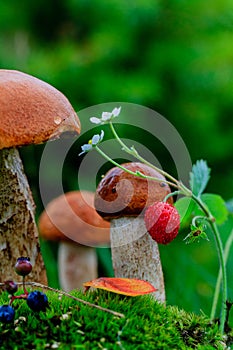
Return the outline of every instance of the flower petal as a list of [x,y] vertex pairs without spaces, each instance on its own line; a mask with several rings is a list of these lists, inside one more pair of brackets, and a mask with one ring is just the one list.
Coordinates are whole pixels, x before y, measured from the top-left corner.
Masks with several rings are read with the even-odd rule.
[[101,123],[101,119],[95,117],[91,117],[90,120],[92,123],[96,124],[100,124]]
[[100,135],[97,134],[93,136],[91,142],[93,146],[98,144],[100,140]]
[[104,132],[105,131],[101,130],[99,142],[101,142],[103,140],[104,136]]
[[121,107],[117,108],[114,108],[111,114],[115,117],[119,115],[121,110]]
[[89,151],[92,149],[92,144],[83,144],[85,145],[81,146],[82,152],[78,154],[80,155]]
[[110,119],[112,115],[112,113],[107,112],[103,112],[102,115],[101,120],[104,121],[110,120]]

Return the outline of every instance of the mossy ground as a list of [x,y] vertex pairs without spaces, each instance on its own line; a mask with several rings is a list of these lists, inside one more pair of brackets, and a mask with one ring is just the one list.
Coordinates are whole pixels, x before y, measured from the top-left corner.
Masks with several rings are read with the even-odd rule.
[[[194,315],[170,306],[165,307],[153,300],[151,296],[127,297],[100,290],[89,292],[85,295],[80,291],[76,291],[71,294],[88,301],[124,314],[124,318],[117,317],[111,314],[83,304],[69,298],[50,291],[45,291],[49,299],[50,307],[46,313],[35,313],[29,309],[25,301],[21,300],[14,301],[13,305],[16,311],[15,321],[11,324],[0,324],[0,349],[14,350],[21,349],[62,349],[66,350],[79,349],[143,350],[166,349],[225,349],[224,343],[218,332],[218,324],[211,324],[207,317]],[[3,292],[0,296],[0,305],[8,303],[8,296]]]

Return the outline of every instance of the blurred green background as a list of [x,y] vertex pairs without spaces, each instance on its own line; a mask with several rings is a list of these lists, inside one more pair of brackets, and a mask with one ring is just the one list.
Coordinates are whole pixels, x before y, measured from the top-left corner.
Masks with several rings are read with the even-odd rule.
[[[221,194],[226,201],[233,197],[233,151],[233,120],[232,116],[233,104],[233,47],[232,43],[233,31],[233,4],[231,0],[215,0],[208,2],[197,0],[91,0],[52,0],[24,1],[9,0],[0,2],[0,68],[21,70],[42,79],[56,87],[68,97],[77,112],[92,105],[114,101],[121,101],[143,105],[153,109],[167,118],[175,127],[185,142],[193,162],[200,158],[206,159],[212,170],[212,177],[207,191]],[[168,247],[161,247],[166,285],[168,304],[175,304],[188,310],[209,313],[218,267],[213,241],[187,246],[181,241],[186,233],[181,233],[180,237]],[[43,209],[39,191],[38,172],[43,146],[30,146],[21,149],[26,170],[37,206],[37,217]],[[80,150],[80,145],[88,140],[80,137],[81,142],[74,153],[75,159],[70,159],[66,168],[65,191],[77,189],[76,174],[79,159],[75,156]],[[106,249],[99,252],[101,274],[111,274],[109,253]],[[159,147],[153,151],[168,171],[171,161],[163,148]],[[44,245],[47,257],[50,253],[49,271],[55,270],[50,257],[56,257],[56,247]],[[228,271],[230,281],[229,296],[233,299],[232,265],[233,260],[231,256]],[[224,242],[232,226],[232,218],[229,214],[229,219],[222,229]],[[50,283],[56,286],[56,281],[51,272]],[[53,173],[48,175],[48,184],[53,181]],[[128,130],[122,126],[120,134],[124,135]],[[83,124],[88,122],[80,118]]]

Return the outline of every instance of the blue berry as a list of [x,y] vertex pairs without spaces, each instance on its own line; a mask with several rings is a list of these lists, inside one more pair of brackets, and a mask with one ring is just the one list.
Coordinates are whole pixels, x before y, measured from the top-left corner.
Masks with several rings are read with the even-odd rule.
[[13,321],[14,320],[15,312],[13,308],[9,305],[4,305],[0,306],[0,322],[7,323],[9,323]]
[[48,300],[47,296],[43,293],[39,291],[32,291],[34,292],[30,292],[27,297],[27,303],[30,308],[34,311],[38,312],[41,311],[46,311],[46,309],[48,306]]
[[15,266],[15,272],[19,275],[24,276],[28,275],[31,271],[32,270],[32,266],[30,260],[30,258],[26,257],[22,257],[18,258],[16,263]]

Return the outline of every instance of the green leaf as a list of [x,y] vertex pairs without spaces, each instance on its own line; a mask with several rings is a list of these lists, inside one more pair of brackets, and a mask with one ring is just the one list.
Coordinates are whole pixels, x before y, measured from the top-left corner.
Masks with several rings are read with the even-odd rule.
[[189,225],[192,217],[192,214],[194,210],[197,206],[195,202],[189,197],[183,197],[179,199],[178,199],[174,205],[178,211],[179,215],[180,215],[181,227],[186,227],[184,226]]
[[190,186],[192,191],[194,195],[199,196],[205,189],[210,178],[210,169],[207,165],[206,161],[202,160],[198,160],[193,166],[192,168],[192,172],[190,174]]
[[226,204],[220,195],[214,194],[203,194],[202,196],[201,194],[201,199],[208,207],[211,213],[214,217],[216,219],[216,223],[219,225],[220,225],[225,222],[226,218],[227,220],[228,212]]

